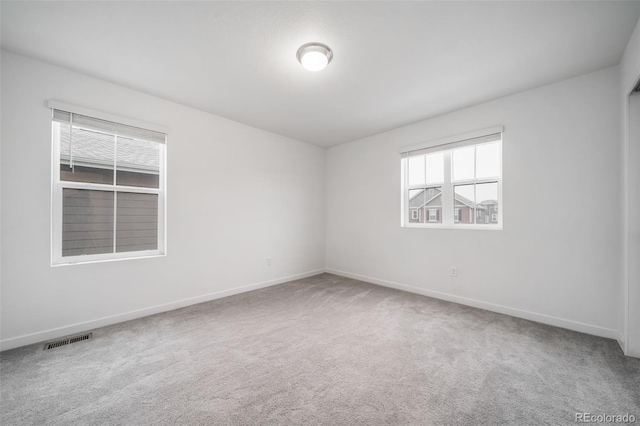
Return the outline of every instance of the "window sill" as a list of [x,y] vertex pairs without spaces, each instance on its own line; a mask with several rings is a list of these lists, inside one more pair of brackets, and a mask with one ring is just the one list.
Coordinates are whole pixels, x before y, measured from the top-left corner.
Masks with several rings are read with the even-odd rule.
[[495,231],[499,231],[503,230],[502,225],[483,225],[471,224],[465,225],[463,224],[445,225],[434,223],[429,223],[419,224],[411,223],[401,225],[402,228],[412,228],[435,229],[443,229],[466,230],[472,230]]
[[99,263],[132,260],[166,257],[166,253],[154,252],[147,254],[139,254],[142,252],[138,252],[136,255],[117,257],[104,258],[100,256],[98,257],[93,257],[92,255],[82,256],[76,256],[73,260],[64,258],[58,260],[52,261],[51,266],[54,267],[69,266],[85,264]]

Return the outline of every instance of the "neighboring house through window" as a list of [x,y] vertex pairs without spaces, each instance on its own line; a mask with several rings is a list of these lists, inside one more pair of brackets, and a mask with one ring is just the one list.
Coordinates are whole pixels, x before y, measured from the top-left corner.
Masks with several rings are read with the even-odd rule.
[[133,126],[69,111],[74,108],[55,105],[52,113],[53,171],[52,264],[63,264],[165,254],[165,231],[164,222],[165,200],[165,133]]
[[[496,127],[436,141],[402,148],[402,205],[403,215],[402,226],[447,227],[466,228],[501,229],[502,223],[501,209],[502,201],[502,128]],[[414,212],[424,208],[426,220],[414,217]]]

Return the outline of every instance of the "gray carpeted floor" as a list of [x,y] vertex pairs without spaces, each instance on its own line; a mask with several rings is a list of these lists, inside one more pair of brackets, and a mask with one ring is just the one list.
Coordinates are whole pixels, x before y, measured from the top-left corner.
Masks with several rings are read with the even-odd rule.
[[575,412],[634,414],[640,423],[640,359],[625,358],[616,342],[472,308],[325,274],[95,330],[93,340],[46,351],[38,344],[1,353],[1,421],[3,425],[41,424],[74,425],[333,424],[337,425],[428,424],[573,424]]

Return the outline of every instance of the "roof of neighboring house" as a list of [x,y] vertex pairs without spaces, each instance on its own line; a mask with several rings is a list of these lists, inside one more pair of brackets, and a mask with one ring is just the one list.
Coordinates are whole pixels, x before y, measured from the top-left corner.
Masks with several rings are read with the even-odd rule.
[[[62,163],[102,168],[113,168],[115,147],[113,135],[106,134],[88,130],[74,128],[72,136],[68,125],[61,125],[60,140],[60,155]],[[160,160],[158,143],[118,137],[117,152],[117,169],[129,171],[149,173],[158,173]]]
[[480,207],[480,204],[477,205],[476,206],[474,202],[458,194],[454,194],[455,201],[459,202],[472,208],[476,208]]
[[[440,197],[442,193],[439,189],[433,188],[437,193],[433,196],[424,201],[424,198],[421,199],[419,196],[424,193],[424,189],[418,192],[410,198],[409,203],[409,208],[421,208],[430,203],[438,197]],[[480,203],[477,205],[472,201],[456,193],[454,197],[457,202],[467,205],[472,208],[486,208],[482,205],[485,203]]]
[[424,189],[419,191],[410,198],[409,203],[410,208],[419,208],[424,206],[424,205],[429,203],[441,195],[441,191],[437,188],[433,188],[435,192],[435,195],[430,197],[425,201],[422,195],[425,191]]

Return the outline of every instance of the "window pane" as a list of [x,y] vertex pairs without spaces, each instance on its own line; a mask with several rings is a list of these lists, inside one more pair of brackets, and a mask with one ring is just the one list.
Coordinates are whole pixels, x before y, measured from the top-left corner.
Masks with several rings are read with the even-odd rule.
[[432,187],[425,189],[425,196],[424,215],[426,222],[431,223],[442,223],[442,187]]
[[421,185],[425,183],[425,155],[419,156],[409,157],[408,165],[409,177],[409,185]]
[[426,155],[426,184],[436,183],[440,183],[444,181],[444,154],[441,152],[437,153]]
[[477,217],[476,222],[479,224],[498,224],[498,183],[492,183],[478,184],[476,185],[477,213]]
[[474,179],[474,152],[475,146],[471,146],[453,150],[453,180],[456,181],[470,179]]
[[121,185],[143,187],[159,188],[159,183],[160,147],[158,143],[117,137],[116,185]]
[[416,189],[408,191],[409,199],[409,209],[408,213],[409,217],[408,223],[424,223],[425,219],[423,210],[425,199],[425,189]]
[[[462,224],[473,224],[475,216],[474,212],[475,200],[474,184],[469,185],[459,185],[454,187],[454,222]],[[458,217],[456,217],[456,211],[458,211]]]
[[73,127],[72,132],[70,124],[60,123],[60,179],[64,181],[86,182],[90,183],[113,184],[114,162],[114,136]]
[[68,189],[64,188],[63,196],[62,256],[86,255],[113,252],[114,208],[114,193],[105,191]]
[[476,146],[476,178],[480,178],[495,177],[500,175],[500,151],[499,143],[495,142]]
[[146,194],[122,192],[117,192],[116,252],[123,252],[149,250],[156,250],[158,247],[158,194]]

